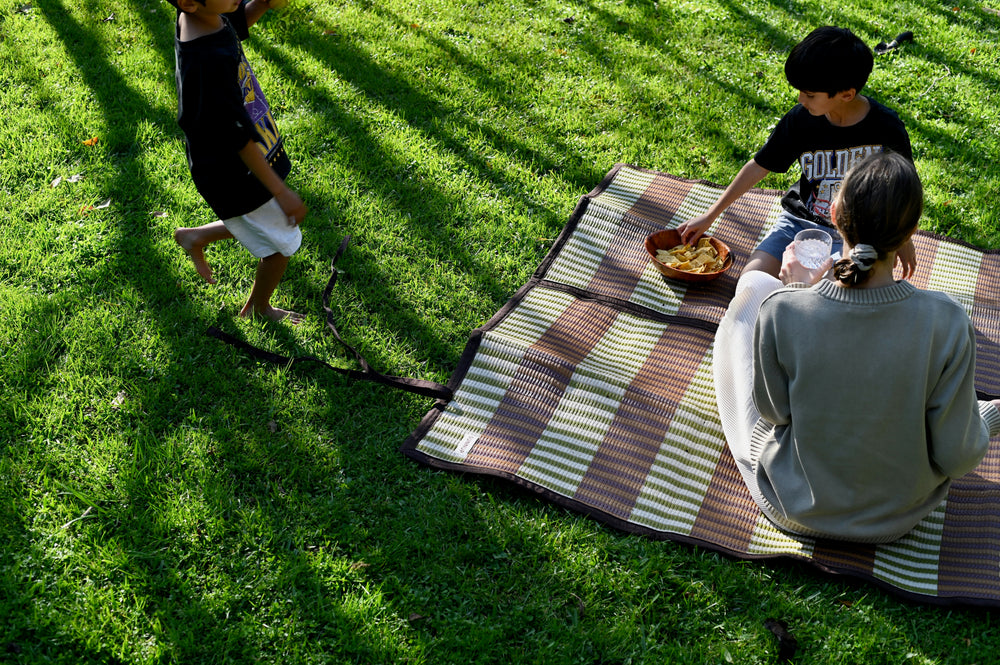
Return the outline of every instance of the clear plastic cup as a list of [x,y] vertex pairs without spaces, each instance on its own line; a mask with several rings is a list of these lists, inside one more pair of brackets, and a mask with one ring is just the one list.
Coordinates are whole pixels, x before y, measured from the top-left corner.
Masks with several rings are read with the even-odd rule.
[[832,235],[821,229],[806,229],[797,233],[795,237],[795,255],[800,264],[807,268],[819,268],[830,257],[832,248]]

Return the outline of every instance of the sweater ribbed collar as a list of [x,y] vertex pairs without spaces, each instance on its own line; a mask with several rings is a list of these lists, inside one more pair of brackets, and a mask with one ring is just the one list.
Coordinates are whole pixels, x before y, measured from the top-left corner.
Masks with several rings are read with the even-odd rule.
[[904,280],[895,282],[889,286],[871,289],[844,287],[824,278],[817,284],[813,288],[825,297],[837,302],[865,305],[875,305],[892,303],[904,300],[914,295],[919,290],[909,282]]

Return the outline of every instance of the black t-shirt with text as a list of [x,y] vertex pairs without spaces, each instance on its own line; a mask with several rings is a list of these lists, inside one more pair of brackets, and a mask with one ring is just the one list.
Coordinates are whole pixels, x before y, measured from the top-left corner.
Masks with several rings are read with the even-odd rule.
[[829,208],[849,168],[860,159],[872,153],[892,150],[912,160],[910,140],[902,122],[894,111],[869,98],[870,110],[859,123],[845,127],[834,126],[825,116],[813,116],[802,105],[796,105],[780,120],[765,144],[754,157],[758,165],[770,171],[785,173],[796,161],[801,166],[801,177],[786,193],[782,199],[782,205],[785,210],[798,217],[823,224],[830,224]]
[[249,170],[238,153],[250,140],[255,141],[279,176],[284,179],[290,173],[291,165],[267,101],[239,43],[249,36],[244,3],[234,13],[223,15],[224,29],[184,43],[175,36],[176,78],[178,97],[178,123],[184,132],[188,164],[197,189],[221,220],[252,212],[273,196]]

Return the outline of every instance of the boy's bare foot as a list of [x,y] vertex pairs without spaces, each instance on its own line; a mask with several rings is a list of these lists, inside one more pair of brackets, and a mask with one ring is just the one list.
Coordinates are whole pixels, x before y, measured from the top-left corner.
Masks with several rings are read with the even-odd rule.
[[240,312],[240,317],[262,318],[273,321],[278,321],[287,320],[293,325],[297,325],[305,319],[304,315],[300,313],[275,307],[269,306],[263,310],[259,310],[251,307],[248,302]]
[[203,252],[203,245],[196,245],[191,235],[196,231],[196,229],[184,228],[179,228],[174,231],[173,236],[178,245],[188,254],[192,261],[197,272],[204,280],[210,284],[216,283],[211,266],[208,263]]

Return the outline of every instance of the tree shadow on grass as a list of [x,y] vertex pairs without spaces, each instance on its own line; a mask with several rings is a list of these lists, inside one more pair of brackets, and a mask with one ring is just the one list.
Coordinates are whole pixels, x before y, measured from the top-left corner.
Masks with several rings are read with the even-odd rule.
[[[583,193],[598,182],[605,172],[576,158],[572,146],[540,117],[544,149],[530,146],[458,107],[458,102],[443,95],[436,96],[419,89],[402,72],[377,64],[371,55],[355,42],[336,38],[336,26],[318,19],[291,27],[288,42],[323,65],[333,76],[401,119],[430,147],[458,157],[473,178],[502,190],[511,201],[531,201],[532,192],[514,179],[493,169],[486,154],[472,150],[462,137],[474,132],[487,143],[490,151],[512,156],[542,174],[557,171]],[[488,293],[498,307],[518,286],[498,281],[488,254],[448,244],[446,229],[472,220],[458,220],[422,210],[422,203],[428,199],[438,203],[427,210],[462,210],[462,200],[451,191],[426,179],[405,177],[409,167],[402,157],[385,150],[375,127],[345,110],[324,86],[308,86],[300,90],[308,107],[325,110],[321,126],[310,126],[312,133],[336,135],[359,160],[353,174],[359,187],[400,210],[423,211],[409,220],[413,245],[429,248],[427,252],[445,254],[465,269],[465,276],[474,283],[476,293]],[[365,251],[349,252],[342,265],[357,276],[361,302],[379,302],[380,311],[389,312],[391,326],[425,342],[426,355],[447,367],[456,357],[455,345],[442,345],[433,320],[418,316],[397,291],[384,289],[391,277],[378,267],[378,257]],[[370,11],[398,31],[414,32],[455,66],[455,70],[473,81],[484,98],[502,100],[499,116],[533,118],[535,102],[530,90],[514,90],[511,81],[497,75],[492,67],[458,49],[450,40],[423,28],[384,8],[371,6]],[[309,75],[284,48],[264,45],[256,47],[285,80],[307,80]],[[499,56],[503,66],[533,71],[535,67],[529,56],[493,45],[492,57]],[[750,98],[757,107],[769,107],[765,99],[708,73],[704,76],[710,85]],[[596,40],[583,37],[579,39],[592,62],[606,62],[610,52]],[[633,38],[653,48],[658,39],[648,27],[636,26]],[[729,151],[744,153],[751,149],[729,139]],[[595,10],[600,20],[613,25],[617,19],[606,12]],[[449,118],[448,128],[434,121],[438,118]],[[564,155],[565,161],[556,162],[551,155]],[[358,245],[366,242],[363,236],[355,238]],[[335,36],[317,40],[319,33]]]
[[[339,149],[358,158],[351,171],[354,185],[402,216],[409,233],[401,247],[378,250],[366,248],[367,238],[344,219],[344,232],[354,235],[354,245],[342,261],[363,302],[378,302],[378,310],[386,315],[392,328],[422,341],[422,353],[444,366],[453,363],[457,353],[453,343],[443,346],[435,320],[417,316],[412,302],[407,302],[397,290],[390,288],[392,277],[381,264],[379,251],[400,252],[417,251],[461,268],[463,280],[478,294],[485,294],[498,306],[511,296],[517,285],[501,280],[492,264],[493,254],[455,243],[448,230],[477,223],[476,219],[451,216],[450,212],[467,210],[466,191],[452,190],[428,177],[410,177],[407,159],[386,149],[378,127],[350,112],[322,86],[306,86],[298,91],[310,109],[323,109],[322,124],[309,127],[312,134],[338,136]],[[444,98],[424,92],[402,75],[378,64],[364,49],[346,40],[315,38],[318,33],[335,29],[317,19],[303,27],[293,26],[288,41],[322,65],[334,79],[343,81],[378,106],[386,108],[423,142],[439,153],[457,157],[471,181],[501,192],[508,200],[543,207],[526,186],[491,167],[489,156],[471,148],[460,135],[477,134],[489,145],[489,151],[511,156],[540,174],[556,172],[585,192],[601,178],[591,165],[573,163],[569,169],[551,159],[548,153],[571,154],[569,147],[555,136],[547,136],[551,148],[543,153],[468,115]],[[514,97],[512,102],[509,82],[491,79],[484,67],[463,57],[443,40],[427,37],[434,47],[447,53],[463,71],[471,72],[484,91],[508,99],[508,110],[526,111],[531,102]],[[284,80],[308,80],[308,74],[283,50],[259,43],[255,47]],[[412,29],[401,18],[381,8],[372,11],[397,29]],[[443,293],[438,304],[454,300],[456,308],[462,308],[461,294]],[[324,200],[323,192],[313,191],[315,199]],[[534,263],[523,267],[526,275],[535,267]],[[449,128],[437,121],[447,117]],[[559,215],[547,210],[550,220]]]
[[[151,368],[157,362],[129,355],[108,368],[102,358],[93,363],[130,387],[129,401],[135,405],[116,416],[120,429],[128,431],[129,452],[119,459],[107,485],[79,475],[77,462],[49,467],[45,475],[71,490],[67,503],[80,503],[80,511],[92,508],[96,517],[77,526],[98,549],[120,547],[121,565],[111,579],[94,580],[108,594],[119,586],[130,590],[139,607],[122,605],[122,612],[149,622],[137,632],[151,631],[168,652],[179,652],[197,659],[211,660],[235,644],[234,657],[254,657],[245,646],[247,635],[210,601],[212,580],[187,581],[190,547],[178,546],[178,536],[190,536],[186,528],[162,519],[156,501],[177,490],[170,466],[179,460],[163,446],[191,408],[215,412],[210,398],[215,377],[205,371],[204,338],[197,308],[179,302],[173,266],[157,251],[148,215],[135,201],[141,193],[156,199],[162,191],[135,157],[136,129],[131,120],[138,117],[164,127],[175,127],[173,111],[154,108],[104,56],[104,44],[93,26],[82,24],[57,0],[38,0],[34,7],[60,37],[103,116],[109,132],[103,138],[114,169],[130,176],[106,181],[107,195],[120,204],[117,216],[119,240],[105,261],[86,269],[91,281],[70,286],[57,301],[39,297],[21,311],[27,333],[17,343],[46,357],[28,359],[24,370],[40,376],[25,377],[27,399],[44,399],[45,375],[73,343],[62,329],[54,329],[51,320],[77,319],[95,300],[92,285],[118,284],[121,293],[107,295],[113,301],[137,300],[141,313],[130,312],[122,318],[149,326],[148,335],[166,346],[155,351],[167,365]],[[113,662],[116,646],[88,647],[92,638],[76,632],[86,618],[54,615],[43,610],[25,616],[7,632],[7,648],[27,654],[24,644],[43,637],[38,651],[66,661]],[[12,548],[4,553],[23,567],[5,583],[22,605],[52,601],[31,577],[45,574],[45,563],[54,553],[20,515],[3,520]],[[245,401],[266,411],[276,398],[269,391],[248,389]],[[225,476],[207,492],[223,503],[229,489]],[[277,568],[294,568],[296,559],[278,547],[270,554],[288,558]],[[67,570],[62,585],[72,585],[74,575],[84,585],[84,570]],[[379,649],[360,638],[359,653],[379,654]],[[277,513],[266,515],[270,524],[281,525],[287,517]],[[58,429],[87,427],[81,422],[55,425]],[[78,442],[81,457],[87,457],[83,435]],[[229,381],[240,381],[243,373],[237,368]],[[169,54],[170,40],[159,40],[159,45]],[[224,451],[238,459],[240,447]],[[176,328],[185,322],[197,330]],[[88,353],[77,344],[74,353]],[[263,503],[265,494],[251,498]]]
[[[662,100],[650,99],[646,113],[658,116],[675,104],[698,105],[706,89],[716,90],[735,102],[731,109],[702,108],[699,114],[709,116],[716,113],[736,113],[747,107],[770,117],[783,114],[788,108],[772,102],[773,94],[762,94],[759,80],[753,71],[744,71],[745,76],[734,77],[717,71],[713,65],[711,55],[702,55],[702,49],[692,47],[692,42],[682,43],[662,38],[664,30],[656,27],[665,20],[664,11],[649,3],[633,2],[643,9],[643,22],[626,22],[613,12],[592,3],[587,3],[587,20],[601,25],[603,29],[596,31],[581,30],[576,36],[577,43],[597,62],[613,60],[616,54],[606,43],[593,35],[604,32],[621,35],[641,46],[643,51],[657,56],[648,73],[655,78],[669,76],[668,72],[658,61],[669,61],[687,73],[691,83],[687,97],[682,101],[674,99]],[[787,33],[749,13],[745,7],[728,4],[728,11],[737,17],[731,24],[739,26],[739,30],[756,34],[760,42],[779,46],[792,42]],[[709,124],[705,127],[706,135],[721,144],[723,152],[736,156],[741,160],[749,158],[760,146],[747,142],[745,136],[726,136]],[[718,32],[708,35],[688,35],[691,40],[705,39],[705,48],[723,48],[727,50],[755,49],[754,44],[727,41],[729,27],[720,24]],[[627,79],[634,74],[625,67],[613,74]],[[698,173],[675,175],[698,178]]]
[[[116,555],[117,567],[101,569],[94,584],[130,590],[137,605],[113,605],[125,615],[147,623],[164,660],[284,659],[297,648],[306,654],[342,654],[361,660],[387,660],[403,651],[408,640],[444,660],[459,653],[483,660],[537,656],[538,645],[573,641],[575,659],[596,662],[623,650],[595,611],[582,620],[590,638],[575,630],[580,597],[602,597],[604,589],[588,580],[589,571],[567,565],[563,549],[547,539],[545,520],[526,526],[518,516],[497,518],[478,486],[416,468],[385,443],[403,440],[417,399],[304,371],[295,387],[325,393],[327,401],[312,413],[296,408],[297,396],[280,392],[290,385],[202,334],[206,312],[178,297],[173,267],[157,252],[154,232],[135,205],[118,218],[122,238],[107,262],[87,268],[90,283],[118,283],[135,296],[118,300],[147,310],[130,318],[160,344],[155,358],[140,357],[137,341],[116,365],[94,364],[129,386],[130,402],[106,421],[126,433],[131,450],[106,480],[73,475],[73,464],[44,472],[86,498],[64,498],[82,513],[94,502],[97,517],[80,522],[64,546]],[[374,102],[389,107],[426,141],[459,156],[470,175],[527,201],[533,194],[513,177],[492,170],[485,156],[469,151],[458,132],[480,130],[473,117],[382,66],[357,46],[334,41],[320,45],[305,42],[303,48]],[[119,201],[135,200],[134,186],[161,197],[164,187],[135,161],[136,130],[117,120],[136,114],[173,129],[173,109],[154,109],[102,55],[102,43],[94,31],[70,19],[62,2],[37,0],[37,4],[73,50],[75,61],[113,128],[108,140],[117,170],[137,172],[130,184],[113,184],[109,194]],[[303,92],[310,104],[330,110],[322,130],[353,142],[352,150],[366,159],[350,172],[361,184],[405,211],[432,196],[444,211],[461,207],[460,197],[444,188],[401,178],[409,164],[381,146],[375,131],[326,92]],[[484,128],[485,143],[549,174],[563,172],[571,186],[585,190],[597,182],[605,170],[572,155],[563,164],[550,155],[573,147],[554,132],[543,149],[507,136],[499,126]],[[83,282],[66,292],[66,302],[35,303],[23,313],[31,333],[18,340],[41,352],[29,371],[48,372],[41,356],[66,354],[59,323],[93,301]],[[22,569],[2,582],[23,607],[52,600],[36,582],[37,560],[59,569],[53,553],[32,541],[36,533],[19,513],[0,511]],[[409,229],[440,256],[454,251],[476,288],[500,304],[510,291],[482,256],[466,248],[451,248],[438,228],[459,222],[438,216],[414,216]],[[17,644],[39,637],[51,656],[91,662],[113,658],[114,646],[91,647],[73,631],[73,617],[56,622],[49,613],[44,624],[18,623]],[[448,360],[460,351],[441,340],[434,327],[392,289],[377,289],[379,310],[394,310],[388,328],[414,330],[422,353]],[[507,83],[439,37],[426,37],[495,96],[507,96]],[[131,3],[148,25],[168,71],[171,60],[169,30],[148,16],[146,3]],[[382,275],[371,254],[357,253],[344,264],[363,282]],[[265,44],[259,48],[270,64],[292,79],[300,74],[293,60]],[[654,608],[667,614],[685,590],[681,580],[673,580]],[[539,588],[551,593],[556,619],[536,616]],[[531,115],[530,94],[511,96],[503,109]],[[752,98],[753,89],[721,80],[709,70],[703,80]],[[294,348],[297,338],[280,327],[260,335]],[[311,443],[299,422],[327,427],[323,441]],[[326,233],[315,251],[332,253],[342,233]],[[593,61],[609,56],[602,44],[583,41]],[[487,596],[462,593],[469,580],[492,588]],[[559,512],[526,499],[531,518]],[[128,329],[106,330],[105,345],[115,345]],[[639,25],[635,37],[653,46],[656,34]],[[440,114],[453,116],[455,130],[433,123]],[[15,494],[34,490],[26,479],[5,491]],[[265,623],[297,628],[290,638]],[[375,303],[375,290],[362,283],[358,290]],[[393,26],[404,24],[400,17],[378,9]],[[44,381],[26,394],[43,399]],[[509,62],[529,64],[511,52]],[[150,267],[136,274],[136,260]],[[337,219],[350,232],[350,218]]]
[[[283,649],[279,635],[252,635],[261,628],[253,616],[259,613],[307,626],[335,652],[381,660],[391,653],[364,629],[369,615],[348,607],[377,578],[345,573],[345,584],[313,567],[309,548],[312,535],[331,544],[358,542],[354,531],[394,530],[421,518],[419,503],[400,514],[396,500],[386,494],[428,481],[397,454],[379,449],[387,437],[404,434],[404,427],[373,434],[374,450],[353,447],[348,437],[364,429],[364,421],[385,418],[405,423],[407,416],[394,399],[370,390],[355,393],[356,406],[342,403],[328,414],[331,420],[355,410],[361,422],[337,434],[337,445],[312,447],[295,436],[282,438],[268,428],[267,413],[283,409],[284,401],[266,380],[247,378],[253,369],[234,361],[234,354],[202,337],[199,308],[179,301],[173,268],[156,249],[157,240],[136,199],[137,189],[156,199],[162,189],[135,158],[136,132],[123,118],[143,117],[158,125],[173,127],[173,113],[151,106],[102,55],[103,43],[94,30],[76,21],[59,0],[38,0],[37,7],[67,45],[110,130],[106,140],[114,168],[132,177],[107,183],[107,193],[126,210],[112,218],[119,224],[119,242],[106,261],[86,268],[89,280],[64,291],[65,301],[47,305],[38,300],[24,311],[25,328],[38,331],[18,341],[41,350],[73,342],[51,325],[54,320],[79,317],[94,300],[90,285],[119,283],[122,294],[109,294],[112,301],[141,308],[120,318],[148,327],[147,336],[159,342],[154,358],[137,357],[133,340],[122,359],[97,358],[90,367],[128,385],[128,405],[107,416],[109,429],[123,432],[128,449],[100,479],[83,475],[85,459],[48,469],[45,475],[69,489],[63,503],[96,516],[78,523],[61,544],[78,557],[62,579],[64,591],[89,573],[83,549],[89,546],[115,558],[117,564],[91,572],[100,597],[117,597],[110,607],[140,623],[137,633],[150,632],[162,659],[174,654],[192,660],[247,659]],[[112,660],[114,652],[136,636],[115,634],[123,643],[90,648],[84,624],[93,617],[65,617],[43,612],[16,625],[8,645],[43,638],[38,653],[68,661]],[[6,584],[23,605],[56,600],[30,578],[62,565],[23,517],[9,516],[14,523],[5,527],[17,549],[9,553],[24,567]],[[418,568],[404,574],[397,552],[381,560],[407,589],[413,579],[425,579],[431,574]],[[366,140],[357,146],[391,170],[400,166]],[[363,476],[368,488],[360,493],[352,482],[330,483],[343,470]],[[322,458],[322,454],[343,449],[358,459],[344,464]],[[443,537],[463,526],[441,516],[433,518]],[[93,335],[113,346],[125,332],[125,326]],[[376,496],[386,504],[365,514],[372,522],[362,525],[357,515]],[[383,468],[407,479],[403,485],[378,481]],[[205,513],[186,515],[181,509],[187,494]],[[233,398],[215,397],[220,386],[243,386]],[[27,371],[45,373],[50,356],[30,362]],[[239,584],[255,584],[254,571],[274,575],[248,592]],[[487,277],[479,285],[499,295],[503,290]],[[376,81],[380,76],[377,65],[358,60]],[[44,398],[44,380],[28,396]],[[200,569],[205,563],[218,561],[221,571]],[[439,593],[442,585],[430,580],[424,586]],[[443,136],[458,151],[461,141]],[[476,168],[485,175],[487,166],[481,159]],[[367,541],[377,551],[382,538]],[[158,40],[159,48],[169,49],[169,40]],[[203,470],[191,470],[197,464],[215,465]],[[115,589],[128,590],[123,601]],[[80,436],[80,457],[87,456]],[[334,120],[353,121],[343,113]],[[272,610],[283,602],[291,609]]]

